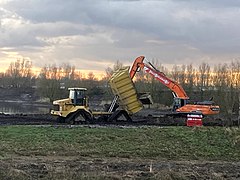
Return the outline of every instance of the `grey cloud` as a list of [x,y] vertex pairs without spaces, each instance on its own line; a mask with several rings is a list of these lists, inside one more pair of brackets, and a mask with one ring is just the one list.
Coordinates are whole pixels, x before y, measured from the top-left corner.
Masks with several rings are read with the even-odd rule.
[[198,7],[200,6],[210,8],[218,8],[235,7],[240,7],[240,1],[236,0],[200,0],[202,1],[196,0],[170,0],[176,3],[177,2],[185,3],[192,6],[193,7]]
[[[62,36],[75,36],[84,35],[95,37],[97,33],[107,33],[112,40],[112,43],[104,42],[99,42],[83,47],[76,43],[82,44],[80,40],[75,43],[76,47],[71,49],[64,49],[69,52],[61,53],[63,47],[55,47],[58,54],[56,58],[64,60],[79,57],[83,57],[87,59],[112,59],[116,57],[123,60],[138,55],[139,53],[148,55],[150,57],[162,57],[166,60],[171,59],[171,62],[178,62],[179,59],[188,59],[199,58],[204,55],[208,55],[239,53],[240,43],[236,37],[240,37],[239,31],[240,27],[240,23],[238,19],[240,15],[240,1],[232,0],[194,0],[190,1],[186,0],[137,1],[133,0],[110,0],[106,1],[92,0],[33,0],[14,0],[2,6],[9,11],[14,12],[30,23],[8,32],[0,33],[0,46],[30,46],[37,47],[52,46],[45,41],[40,41],[38,37],[47,38]],[[149,40],[169,42],[165,44],[147,43]]]
[[[34,1],[25,1],[25,3],[21,2],[22,8],[17,2],[12,2],[11,7],[15,6],[15,10],[22,16],[34,22],[47,22],[68,21],[87,25],[94,24],[125,29],[140,31],[150,34],[155,34],[162,38],[171,39],[175,39],[188,38],[188,34],[194,34],[196,29],[203,29],[205,24],[210,27],[213,26],[215,19],[210,17],[205,17],[205,19],[199,20],[192,14],[194,22],[184,19],[177,23],[172,15],[176,11],[181,11],[181,9],[191,10],[194,7],[197,11],[200,10],[204,13],[208,13],[212,11],[212,8],[205,8],[203,5],[213,4],[208,1],[185,1],[185,4],[182,4],[177,1],[110,1],[76,1],[72,0],[68,1],[54,0],[50,1],[44,0],[36,0]],[[219,14],[216,13],[225,13],[224,8],[223,11],[215,12],[216,19]],[[227,1],[218,1],[221,2],[215,4],[228,4]],[[178,33],[178,29],[183,29],[185,33]],[[183,27],[191,27],[194,29],[187,29]],[[233,5],[235,1],[231,1]],[[219,30],[216,25],[216,30]]]
[[32,1],[28,0],[22,1],[15,0],[10,2],[5,7],[16,12],[23,17],[32,21],[36,23],[47,22],[68,21],[77,22],[81,21],[82,22],[90,22],[89,18],[86,13],[87,9],[91,9],[91,6],[96,6],[91,1],[81,0],[83,1],[71,0],[66,1],[62,0],[36,0]]

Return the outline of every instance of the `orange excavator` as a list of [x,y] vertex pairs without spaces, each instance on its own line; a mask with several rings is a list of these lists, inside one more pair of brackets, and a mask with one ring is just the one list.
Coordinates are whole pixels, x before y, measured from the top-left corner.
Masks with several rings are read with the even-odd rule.
[[135,60],[130,70],[130,78],[133,79],[136,73],[137,72],[141,70],[149,74],[153,77],[171,90],[174,97],[173,110],[176,114],[183,115],[185,115],[191,113],[198,113],[204,115],[211,115],[218,114],[220,110],[219,106],[215,105],[213,101],[210,101],[196,102],[192,104],[189,104],[189,98],[185,91],[182,87],[181,85],[167,77],[166,76],[163,72],[161,72],[154,67],[150,62],[147,64],[143,62],[145,58],[144,56],[140,56],[135,59]]

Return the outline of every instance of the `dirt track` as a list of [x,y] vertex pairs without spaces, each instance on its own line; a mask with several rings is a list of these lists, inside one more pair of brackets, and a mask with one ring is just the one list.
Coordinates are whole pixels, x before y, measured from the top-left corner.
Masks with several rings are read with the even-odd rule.
[[[0,125],[46,125],[44,124],[53,125],[62,125],[56,121],[56,117],[52,116],[49,114],[10,114],[12,115],[6,114],[0,114]],[[133,125],[137,126],[142,125],[146,125],[167,126],[185,126],[186,124],[186,118],[174,118],[168,117],[170,118],[163,117],[143,116],[133,116],[133,122],[119,121],[114,123],[108,122],[102,122],[96,121],[89,123],[91,124],[104,125],[113,124],[126,125],[124,126]],[[219,119],[212,119],[207,118],[203,119],[203,125],[208,126],[223,126],[223,121]]]
[[186,179],[240,179],[240,162],[222,162],[200,161],[183,161],[161,160],[145,160],[137,159],[115,158],[100,158],[78,157],[63,157],[53,156],[51,157],[22,157],[12,158],[4,161],[0,161],[0,172],[13,179],[59,179],[57,178],[68,179],[93,178],[110,179]]
[[0,125],[32,125],[51,124],[55,124],[56,122],[54,118],[48,114],[16,114],[12,115],[6,114],[0,114]]

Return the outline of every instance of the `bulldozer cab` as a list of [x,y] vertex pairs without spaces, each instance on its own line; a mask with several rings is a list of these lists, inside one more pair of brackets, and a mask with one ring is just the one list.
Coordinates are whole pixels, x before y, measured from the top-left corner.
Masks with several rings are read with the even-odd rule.
[[74,105],[81,106],[85,106],[87,107],[88,105],[86,93],[87,89],[85,88],[68,88],[69,92],[69,97]]

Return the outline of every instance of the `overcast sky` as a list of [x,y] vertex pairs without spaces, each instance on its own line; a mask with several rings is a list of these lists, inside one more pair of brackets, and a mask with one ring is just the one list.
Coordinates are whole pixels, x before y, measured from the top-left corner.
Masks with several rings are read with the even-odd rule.
[[31,60],[36,68],[55,63],[57,66],[66,63],[76,66],[77,69],[95,71],[104,71],[108,66],[112,67],[114,63],[118,60],[129,66],[137,56],[144,55],[149,60],[158,59],[160,63],[168,65],[175,64],[188,64],[192,63],[197,65],[203,62],[207,62],[211,64],[230,62],[234,59],[240,57],[240,0],[123,0],[0,0],[0,66],[8,68],[10,62],[22,57]]

